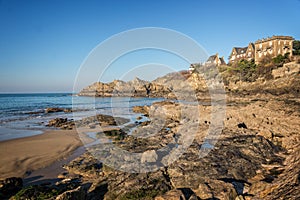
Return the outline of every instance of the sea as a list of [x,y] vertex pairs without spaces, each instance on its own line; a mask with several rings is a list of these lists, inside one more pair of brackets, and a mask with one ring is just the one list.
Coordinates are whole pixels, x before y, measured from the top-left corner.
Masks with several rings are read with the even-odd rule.
[[[77,120],[97,114],[105,114],[117,117],[122,117],[130,119],[131,123],[135,121],[139,114],[132,112],[132,107],[136,106],[151,105],[153,102],[162,101],[162,98],[111,97],[91,97],[79,96],[69,93],[35,93],[31,94],[0,94],[0,141],[31,136],[43,133],[44,129],[45,130],[50,128],[46,126],[50,120],[56,118],[65,118]],[[55,108],[72,109],[74,112],[64,112],[46,113],[44,110],[48,108]]]

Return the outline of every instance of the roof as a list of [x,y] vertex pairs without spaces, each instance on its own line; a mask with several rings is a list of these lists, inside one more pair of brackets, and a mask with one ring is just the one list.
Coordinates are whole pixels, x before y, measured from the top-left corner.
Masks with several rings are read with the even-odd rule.
[[255,44],[257,44],[270,41],[275,40],[294,40],[294,38],[290,36],[271,36],[273,37],[264,38],[256,41]]
[[215,60],[217,57],[217,55],[213,55],[209,57],[206,62],[211,62],[215,61]]
[[255,48],[255,47],[254,43],[249,43],[248,47],[251,46],[254,50]]
[[219,58],[222,65],[226,65],[226,63],[223,57],[221,57]]
[[246,53],[248,47],[234,47],[234,48],[237,53],[237,54],[241,54]]

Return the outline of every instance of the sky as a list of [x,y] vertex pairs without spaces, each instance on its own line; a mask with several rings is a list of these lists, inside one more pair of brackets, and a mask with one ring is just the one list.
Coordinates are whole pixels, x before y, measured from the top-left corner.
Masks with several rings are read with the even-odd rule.
[[[213,0],[125,0],[81,1],[71,0],[0,0],[0,93],[60,92],[72,92],[77,75],[92,51],[102,43],[118,34],[133,29],[139,29],[145,27],[156,27],[173,30],[192,39],[203,48],[208,55],[217,53],[227,59],[233,46],[246,46],[251,42],[274,35],[287,35],[292,36],[296,39],[300,39],[300,0]],[[125,54],[113,61],[105,74],[99,74],[99,80],[107,82],[117,79],[128,80],[139,74],[140,78],[151,80],[170,71],[188,69],[189,62],[169,52],[152,49],[146,49]],[[84,83],[78,87],[83,87],[95,81],[86,76]],[[113,48],[107,50],[113,52]]]

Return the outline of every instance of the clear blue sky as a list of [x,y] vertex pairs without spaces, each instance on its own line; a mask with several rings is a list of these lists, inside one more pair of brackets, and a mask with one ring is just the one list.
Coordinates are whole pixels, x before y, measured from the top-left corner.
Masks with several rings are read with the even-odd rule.
[[[0,0],[0,92],[61,92],[72,91],[74,81],[78,69],[91,50],[101,42],[113,35],[129,29],[144,27],[160,27],[172,29],[183,33],[191,37],[204,47],[210,55],[217,52],[227,58],[233,46],[245,46],[250,42],[262,38],[274,35],[289,35],[299,39],[300,31],[300,0],[253,0],[249,1],[241,0],[184,0],[124,0],[90,1],[60,0]],[[130,67],[123,63],[105,80],[109,81],[119,77]],[[176,64],[173,60],[174,68],[179,70],[189,68],[180,62]]]

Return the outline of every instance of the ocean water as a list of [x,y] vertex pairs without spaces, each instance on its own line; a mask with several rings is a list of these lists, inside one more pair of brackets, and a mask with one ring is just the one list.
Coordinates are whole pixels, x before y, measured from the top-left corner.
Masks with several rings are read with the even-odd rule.
[[[45,126],[48,122],[48,121],[54,118],[60,117],[77,120],[85,117],[92,116],[96,114],[106,114],[115,116],[128,118],[133,122],[139,114],[132,113],[131,108],[134,106],[145,105],[149,105],[157,101],[161,101],[164,99],[158,98],[133,98],[125,97],[99,98],[76,96],[72,96],[72,94],[66,93],[47,93],[45,94],[0,94],[0,141],[16,138],[25,137],[42,133],[43,130],[50,128]],[[74,112],[68,113],[61,112],[53,113],[45,113],[44,110],[49,107],[66,108],[73,108]]]

